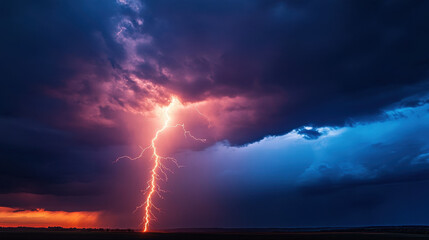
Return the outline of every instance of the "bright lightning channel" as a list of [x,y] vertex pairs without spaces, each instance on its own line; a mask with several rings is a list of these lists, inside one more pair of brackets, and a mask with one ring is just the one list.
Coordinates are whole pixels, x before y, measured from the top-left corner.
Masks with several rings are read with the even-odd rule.
[[168,160],[172,162],[177,166],[179,166],[176,159],[172,157],[164,157],[159,155],[156,143],[159,137],[166,129],[171,128],[181,127],[183,131],[185,137],[189,137],[196,141],[205,142],[207,139],[198,138],[194,137],[191,132],[186,129],[184,124],[169,125],[171,119],[169,111],[170,111],[172,107],[181,102],[177,98],[173,97],[171,102],[164,110],[165,120],[162,127],[156,131],[155,135],[152,139],[150,145],[144,148],[140,146],[141,150],[140,154],[136,157],[123,156],[119,157],[115,160],[115,163],[124,158],[131,160],[136,160],[141,158],[146,150],[151,149],[153,153],[151,159],[154,159],[154,164],[150,172],[151,176],[146,189],[147,194],[145,202],[135,209],[144,208],[143,226],[143,232],[148,232],[149,230],[150,222],[153,220],[157,220],[152,210],[153,209],[160,210],[153,204],[153,197],[156,193],[162,199],[161,192],[165,192],[159,187],[158,180],[168,180],[166,171],[173,172],[162,163],[162,160]]

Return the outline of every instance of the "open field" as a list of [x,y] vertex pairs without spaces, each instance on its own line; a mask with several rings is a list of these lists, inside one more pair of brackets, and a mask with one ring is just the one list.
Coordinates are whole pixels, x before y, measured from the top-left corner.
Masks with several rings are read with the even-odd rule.
[[296,240],[313,239],[325,240],[330,239],[334,240],[351,239],[367,240],[388,239],[429,239],[429,228],[425,227],[403,227],[379,228],[374,227],[370,228],[336,229],[337,230],[325,229],[307,229],[303,230],[293,229],[229,229],[225,230],[215,229],[176,230],[173,232],[159,232],[145,233],[135,232],[131,230],[100,230],[88,229],[84,230],[80,229],[47,229],[25,228],[6,228],[0,229],[0,239],[5,240],[21,240],[26,239],[30,240],[69,239],[90,239],[94,240],[103,239],[120,239],[124,240],[131,239],[206,239],[210,240],[213,239],[265,239],[292,239]]

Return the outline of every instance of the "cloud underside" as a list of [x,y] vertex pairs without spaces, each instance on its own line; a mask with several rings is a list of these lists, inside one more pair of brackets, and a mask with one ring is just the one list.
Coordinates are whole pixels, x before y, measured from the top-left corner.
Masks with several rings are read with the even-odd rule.
[[[220,1],[201,2],[197,1],[171,2],[167,4],[157,1],[142,2],[122,1],[108,3],[69,1],[57,3],[47,1],[43,3],[9,4],[9,14],[3,24],[9,38],[1,41],[7,48],[5,60],[10,67],[3,72],[1,111],[3,115],[40,117],[33,114],[38,111],[71,125],[78,121],[113,127],[117,120],[116,115],[121,111],[138,113],[152,110],[157,105],[167,105],[171,95],[179,96],[184,102],[219,101],[226,98],[241,100],[223,109],[222,115],[231,116],[220,120],[220,125],[230,125],[217,139],[240,145],[253,142],[269,135],[280,135],[308,124],[316,126],[340,126],[354,118],[367,117],[407,97],[427,92],[428,47],[426,2],[393,2],[330,1],[326,3],[315,1],[294,2],[290,1],[237,1],[233,3]],[[28,109],[27,99],[31,99],[33,107]]]

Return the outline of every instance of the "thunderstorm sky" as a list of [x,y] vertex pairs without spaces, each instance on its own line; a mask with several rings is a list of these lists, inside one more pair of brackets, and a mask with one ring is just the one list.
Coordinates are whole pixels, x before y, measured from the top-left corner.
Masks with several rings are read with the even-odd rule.
[[174,172],[161,185],[167,192],[153,200],[162,211],[156,213],[157,221],[151,224],[152,229],[208,227],[300,227],[429,224],[429,52],[429,2],[400,0],[372,1],[361,0],[339,1],[214,0],[154,1],[125,0],[109,1],[26,1],[21,0],[3,3],[0,16],[1,37],[0,126],[0,226],[43,226],[141,228],[142,208],[132,213],[142,202],[153,162],[149,154],[135,161],[126,159],[113,163],[121,155],[139,156],[141,146],[149,146],[155,133],[163,125],[163,109],[170,104],[173,96],[182,102],[170,111],[172,124],[183,123],[196,137],[208,140],[202,143],[185,137],[179,128],[168,129],[157,141],[161,155],[175,157],[181,167],[167,164]]

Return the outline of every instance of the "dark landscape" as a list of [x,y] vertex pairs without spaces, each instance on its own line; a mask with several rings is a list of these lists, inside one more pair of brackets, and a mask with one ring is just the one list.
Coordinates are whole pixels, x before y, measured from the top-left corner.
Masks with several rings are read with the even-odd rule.
[[344,239],[417,239],[425,239],[429,238],[429,226],[401,226],[399,227],[373,227],[351,228],[281,228],[259,229],[178,229],[155,232],[144,233],[128,229],[98,229],[50,228],[0,228],[0,239],[5,240],[14,240],[29,239],[33,240],[46,239],[125,239],[223,239],[318,239],[322,240],[329,239],[337,240]]

